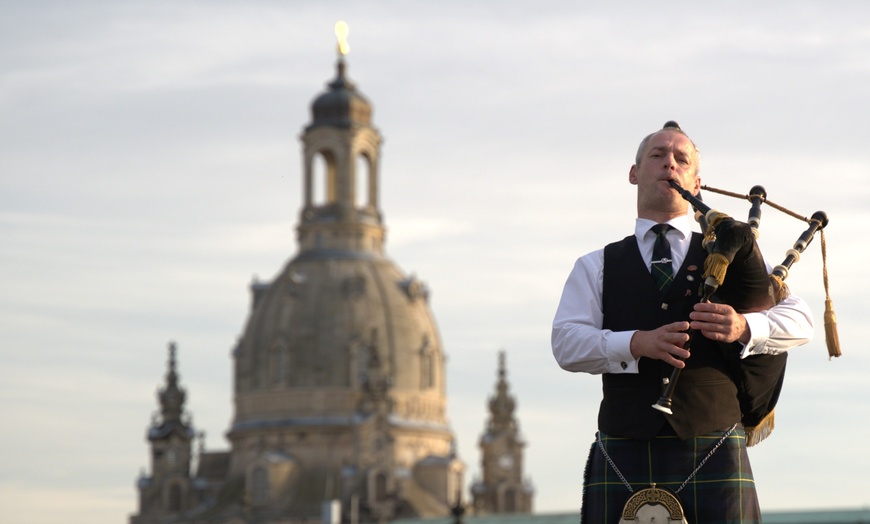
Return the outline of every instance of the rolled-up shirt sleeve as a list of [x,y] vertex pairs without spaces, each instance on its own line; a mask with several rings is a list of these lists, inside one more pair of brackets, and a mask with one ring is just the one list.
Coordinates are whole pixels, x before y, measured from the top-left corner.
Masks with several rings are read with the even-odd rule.
[[603,319],[602,297],[603,281],[603,250],[597,250],[577,260],[566,282],[554,319],[551,337],[552,350],[557,363],[567,371],[597,374],[606,373],[637,373],[637,362],[630,354],[630,341],[635,331],[618,332],[602,329]]

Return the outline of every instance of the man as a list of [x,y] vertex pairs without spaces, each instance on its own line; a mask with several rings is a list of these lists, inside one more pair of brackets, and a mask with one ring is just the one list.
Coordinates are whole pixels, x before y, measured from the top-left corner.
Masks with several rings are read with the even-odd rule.
[[[598,416],[598,434],[591,448],[585,473],[581,522],[589,524],[618,524],[629,496],[653,485],[675,492],[689,522],[696,524],[743,523],[760,522],[760,511],[748,458],[732,364],[725,352],[734,352],[742,359],[780,353],[807,342],[813,335],[812,315],[804,301],[793,295],[764,312],[740,314],[726,304],[700,303],[698,293],[705,253],[688,213],[688,203],[669,185],[672,180],[695,195],[700,190],[699,150],[674,121],[642,140],[628,181],[637,187],[637,216],[634,235],[579,258],[567,279],[552,327],[552,350],[557,361],[564,370],[602,375],[603,397]],[[661,394],[663,381],[675,367],[683,369],[677,385],[672,416],[651,408]],[[693,339],[690,351],[685,348],[690,328],[704,336]],[[666,249],[669,243],[671,254],[653,257],[653,250]],[[650,230],[659,223],[671,226],[659,233]],[[661,283],[654,279],[663,272]]]

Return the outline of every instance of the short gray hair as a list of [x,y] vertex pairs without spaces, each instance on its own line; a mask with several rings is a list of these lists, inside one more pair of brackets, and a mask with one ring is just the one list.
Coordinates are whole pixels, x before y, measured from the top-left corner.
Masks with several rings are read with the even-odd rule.
[[650,139],[656,134],[662,131],[669,131],[678,133],[684,136],[689,140],[693,147],[695,152],[696,176],[700,170],[699,162],[700,152],[697,147],[691,139],[680,127],[676,121],[669,120],[664,125],[662,129],[649,134],[641,141],[636,154],[635,165],[639,165],[641,163],[642,155]]

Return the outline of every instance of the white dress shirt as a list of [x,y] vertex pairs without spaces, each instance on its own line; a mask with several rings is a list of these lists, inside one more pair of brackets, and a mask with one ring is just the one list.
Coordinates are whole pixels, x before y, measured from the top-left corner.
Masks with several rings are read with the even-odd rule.
[[[638,373],[637,360],[630,354],[630,342],[635,331],[614,331],[602,329],[603,319],[602,305],[604,253],[603,248],[583,256],[577,260],[565,284],[560,302],[554,318],[551,341],[553,354],[561,367],[569,371],[593,373]],[[742,348],[741,357],[762,354],[777,354],[807,342],[812,338],[814,330],[812,314],[807,304],[799,296],[791,295],[783,301],[766,311],[744,314],[750,331],[750,341]],[[674,275],[678,272],[690,246],[693,221],[686,215],[667,222],[673,227],[667,234],[672,253]],[[656,223],[651,220],[636,218],[635,234],[640,252],[648,268],[650,267],[655,234],[649,230]]]

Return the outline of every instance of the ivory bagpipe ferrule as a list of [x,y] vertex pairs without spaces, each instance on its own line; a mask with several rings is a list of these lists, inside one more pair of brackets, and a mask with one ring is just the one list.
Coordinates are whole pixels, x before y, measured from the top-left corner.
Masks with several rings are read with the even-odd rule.
[[756,239],[758,239],[760,235],[760,231],[759,229],[761,217],[761,207],[766,199],[766,190],[761,185],[756,185],[751,189],[749,198],[751,203],[751,207],[749,213],[747,223],[751,226]]
[[790,267],[799,260],[801,254],[810,243],[817,232],[828,224],[828,218],[825,212],[821,211],[816,211],[809,221],[809,226],[798,238],[791,249],[787,250],[785,260],[773,269],[772,274],[782,282],[787,278]]

